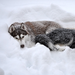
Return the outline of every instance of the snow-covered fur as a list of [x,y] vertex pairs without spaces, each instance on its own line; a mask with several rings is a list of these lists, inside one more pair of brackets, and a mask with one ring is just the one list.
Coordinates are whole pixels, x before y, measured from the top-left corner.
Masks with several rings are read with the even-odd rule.
[[[61,29],[56,29],[51,32],[48,34],[41,35],[37,35],[35,38],[35,42],[37,43],[38,42],[48,47],[48,48],[54,50],[52,48],[56,47],[57,49],[61,49],[62,51],[65,47],[65,46],[69,46],[71,48],[75,48],[75,30],[68,29],[60,28]],[[64,46],[64,48],[62,49],[61,48],[61,46]],[[60,47],[58,46],[56,45],[60,45]],[[52,45],[49,44],[52,43]]]
[[31,22],[27,21],[29,22],[21,23],[16,22],[11,25],[8,30],[8,31],[10,34],[12,36],[20,42],[20,47],[23,48],[26,46],[29,47],[33,47],[31,46],[35,45],[35,39],[34,41],[36,35],[37,36],[39,34],[47,34],[54,30],[58,28],[62,28],[58,23],[51,21],[37,21]]

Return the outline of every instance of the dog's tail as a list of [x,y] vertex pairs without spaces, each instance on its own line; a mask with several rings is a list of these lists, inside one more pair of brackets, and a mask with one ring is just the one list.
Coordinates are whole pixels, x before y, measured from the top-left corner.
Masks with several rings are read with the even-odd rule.
[[35,39],[35,43],[37,43],[37,42],[44,45],[50,49],[50,51],[55,51],[59,49],[55,48],[50,38],[44,34],[40,34],[36,36]]
[[71,48],[75,48],[75,30],[72,30],[73,37],[73,41],[71,45],[70,46]]

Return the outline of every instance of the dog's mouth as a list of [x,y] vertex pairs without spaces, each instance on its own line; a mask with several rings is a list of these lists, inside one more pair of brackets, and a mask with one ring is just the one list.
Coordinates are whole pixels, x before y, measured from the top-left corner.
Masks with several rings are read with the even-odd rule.
[[22,48],[24,48],[25,47],[23,43],[22,45],[19,46]]

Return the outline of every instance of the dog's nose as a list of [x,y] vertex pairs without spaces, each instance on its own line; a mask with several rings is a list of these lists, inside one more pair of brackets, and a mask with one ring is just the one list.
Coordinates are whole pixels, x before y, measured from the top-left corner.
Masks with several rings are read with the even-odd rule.
[[20,45],[21,48],[25,48],[24,47],[23,43],[22,45]]

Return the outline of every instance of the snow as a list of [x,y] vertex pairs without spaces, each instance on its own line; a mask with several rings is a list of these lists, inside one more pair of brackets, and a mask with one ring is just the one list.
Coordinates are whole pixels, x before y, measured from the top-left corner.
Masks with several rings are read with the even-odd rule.
[[19,44],[8,32],[8,27],[14,22],[18,22],[35,21],[48,20],[55,21],[61,24],[63,27],[68,28],[75,28],[75,8],[74,10],[75,5],[75,1],[73,0],[64,0],[60,2],[59,0],[31,0],[33,1],[27,0],[11,0],[13,1],[7,0],[0,0],[0,75],[75,75],[75,49],[72,49],[68,47],[63,51],[55,51],[51,52],[48,48],[38,43],[34,46],[32,48],[28,48],[20,49]]

